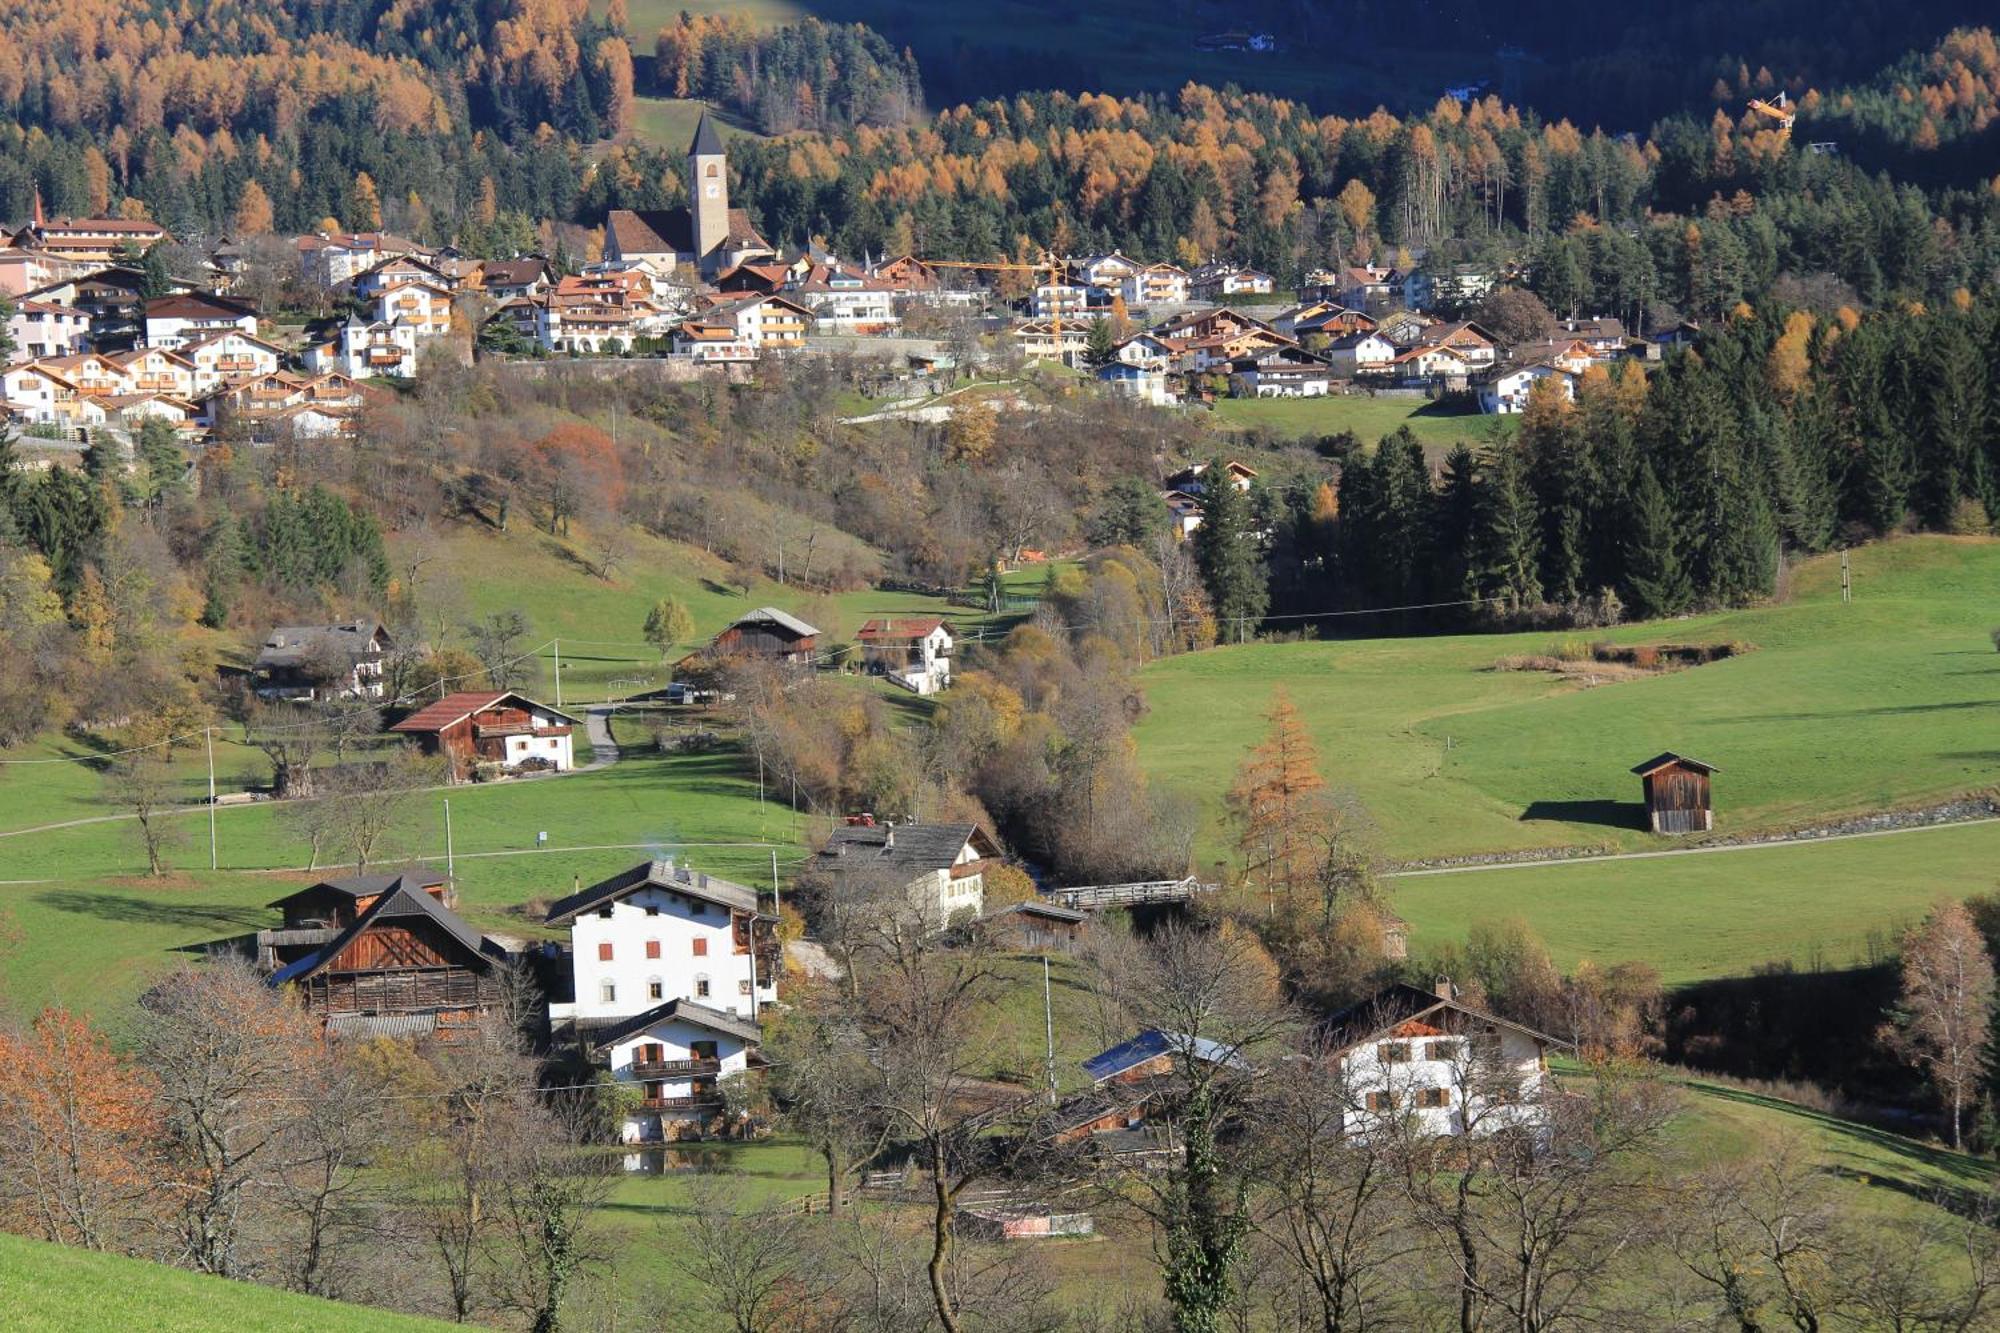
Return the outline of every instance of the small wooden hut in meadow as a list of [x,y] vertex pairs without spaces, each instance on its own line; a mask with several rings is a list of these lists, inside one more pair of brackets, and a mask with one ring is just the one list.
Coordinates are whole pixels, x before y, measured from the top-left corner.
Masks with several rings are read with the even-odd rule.
[[1649,828],[1657,834],[1681,834],[1709,831],[1714,827],[1710,775],[1719,771],[1714,765],[1672,752],[1665,752],[1634,767],[1631,771],[1642,778]]

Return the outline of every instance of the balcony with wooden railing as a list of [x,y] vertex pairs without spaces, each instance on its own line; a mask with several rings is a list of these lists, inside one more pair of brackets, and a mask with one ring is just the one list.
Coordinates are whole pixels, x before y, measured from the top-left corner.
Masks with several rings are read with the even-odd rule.
[[725,1103],[721,1093],[712,1091],[692,1095],[643,1099],[639,1108],[646,1112],[702,1110],[720,1110]]
[[720,1073],[721,1061],[716,1058],[690,1058],[686,1059],[636,1060],[629,1066],[632,1077],[642,1080],[654,1080],[714,1076]]

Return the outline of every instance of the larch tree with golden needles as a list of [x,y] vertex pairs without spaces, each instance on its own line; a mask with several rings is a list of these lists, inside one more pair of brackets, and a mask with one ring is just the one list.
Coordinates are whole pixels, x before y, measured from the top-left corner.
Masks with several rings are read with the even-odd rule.
[[1279,688],[1267,716],[1270,725],[1265,740],[1246,757],[1227,801],[1236,824],[1246,883],[1263,889],[1268,896],[1290,899],[1309,889],[1323,853],[1323,780],[1314,743],[1288,693]]

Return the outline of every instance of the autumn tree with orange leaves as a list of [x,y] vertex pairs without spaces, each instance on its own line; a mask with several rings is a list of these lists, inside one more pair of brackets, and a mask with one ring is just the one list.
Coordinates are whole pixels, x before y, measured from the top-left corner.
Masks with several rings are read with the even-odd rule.
[[158,1121],[152,1083],[132,1062],[116,1054],[104,1037],[82,1018],[58,1007],[43,1010],[26,1029],[0,1029],[0,1214],[7,1228],[92,1250],[116,1248],[126,1232],[148,1208]]

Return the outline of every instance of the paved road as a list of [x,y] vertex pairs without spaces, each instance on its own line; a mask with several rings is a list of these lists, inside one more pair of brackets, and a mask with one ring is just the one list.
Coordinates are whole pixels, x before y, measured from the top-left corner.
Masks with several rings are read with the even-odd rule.
[[579,768],[575,771],[584,772],[606,768],[617,762],[620,757],[620,750],[613,736],[610,724],[614,711],[611,705],[590,706],[586,712],[586,732],[592,747],[592,760]]
[[2000,823],[2000,817],[1987,817],[1837,834],[1803,834],[1758,841],[1641,852],[1549,857],[1385,872],[1384,878],[1404,878],[1508,870],[1523,868],[1568,865],[1590,865],[1613,861],[1667,858],[1752,851],[1867,838],[1874,838]]

